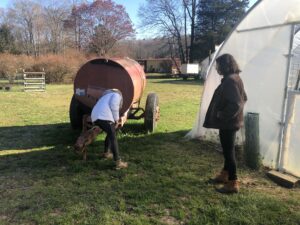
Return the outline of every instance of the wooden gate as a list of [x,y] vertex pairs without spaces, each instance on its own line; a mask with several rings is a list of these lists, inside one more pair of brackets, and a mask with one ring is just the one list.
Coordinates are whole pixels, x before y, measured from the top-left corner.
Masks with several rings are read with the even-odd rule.
[[24,85],[24,91],[45,91],[46,87],[45,78],[45,73],[44,71],[40,72],[27,72],[23,71]]

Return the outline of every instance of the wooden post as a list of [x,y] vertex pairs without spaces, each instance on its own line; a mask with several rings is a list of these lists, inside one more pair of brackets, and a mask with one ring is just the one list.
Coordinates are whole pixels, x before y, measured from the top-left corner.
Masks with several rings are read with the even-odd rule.
[[296,83],[294,90],[296,90],[297,91],[300,87],[299,88],[300,78],[300,69],[298,72],[298,75]]
[[257,113],[247,113],[245,120],[245,146],[244,157],[247,166],[253,169],[259,169],[261,165],[260,151],[259,136],[259,114]]

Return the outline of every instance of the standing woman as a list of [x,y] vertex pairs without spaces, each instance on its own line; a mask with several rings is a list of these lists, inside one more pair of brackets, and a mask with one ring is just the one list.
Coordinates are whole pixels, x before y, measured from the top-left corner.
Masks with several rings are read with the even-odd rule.
[[205,118],[204,127],[209,128],[219,129],[219,135],[224,157],[224,166],[221,172],[212,180],[216,183],[224,183],[223,187],[217,190],[222,193],[237,193],[239,190],[239,186],[236,169],[235,144],[236,133],[243,125],[243,111],[244,105],[247,100],[247,97],[245,92],[243,83],[239,75],[241,71],[239,68],[237,63],[232,55],[228,54],[223,54],[216,59],[216,69],[219,75],[224,76],[220,84],[215,91],[207,112]]

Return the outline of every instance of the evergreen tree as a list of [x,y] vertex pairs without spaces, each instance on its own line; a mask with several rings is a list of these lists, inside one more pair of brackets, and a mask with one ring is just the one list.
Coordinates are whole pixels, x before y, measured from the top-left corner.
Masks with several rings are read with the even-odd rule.
[[215,45],[221,44],[229,33],[245,14],[247,7],[249,3],[249,0],[199,0],[197,11],[197,20],[195,32],[195,39],[196,41],[194,53],[194,58],[201,60],[207,57],[211,53],[215,52]]
[[15,52],[14,38],[8,26],[4,24],[0,26],[0,53],[6,52],[13,53]]

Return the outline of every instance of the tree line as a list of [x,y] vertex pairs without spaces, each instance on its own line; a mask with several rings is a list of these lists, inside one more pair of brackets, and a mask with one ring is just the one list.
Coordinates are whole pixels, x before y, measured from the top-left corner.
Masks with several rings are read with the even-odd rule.
[[0,38],[0,52],[8,52],[38,56],[47,53],[62,53],[66,48],[71,48],[100,55],[106,54],[114,45],[118,41],[134,35],[133,25],[123,6],[116,4],[111,0],[96,0],[90,3],[85,1],[55,0],[38,1],[32,0],[13,0],[11,6],[6,9],[2,9],[1,17]]
[[163,57],[180,58],[182,63],[202,60],[215,50],[215,46],[221,43],[245,13],[249,4],[249,0],[146,0],[144,4],[139,7],[138,15],[140,20],[138,27],[146,34],[152,33],[152,38],[145,40],[136,40],[134,26],[124,7],[111,0],[96,0],[92,1],[76,0],[47,0],[43,1],[31,0],[13,0],[10,6],[6,9],[0,9],[0,53],[25,54],[31,56],[38,56],[49,53],[62,54],[68,49],[75,49],[82,52],[102,56],[129,56],[134,58]]

